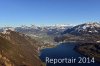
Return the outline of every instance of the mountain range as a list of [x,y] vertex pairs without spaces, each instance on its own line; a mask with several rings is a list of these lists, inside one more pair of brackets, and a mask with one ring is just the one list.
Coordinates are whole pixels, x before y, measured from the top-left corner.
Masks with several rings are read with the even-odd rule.
[[[35,66],[33,65],[38,66],[45,66],[45,65],[39,58],[40,50],[44,48],[50,47],[54,46],[49,44],[51,44],[49,38],[47,36],[51,36],[48,34],[50,30],[51,31],[53,32],[55,30],[64,30],[65,26],[63,27],[59,27],[59,28],[54,26],[52,27],[53,26],[45,27],[37,27],[33,26],[29,27],[25,26],[20,26],[22,27],[14,27],[16,28],[10,27],[2,27],[0,30],[0,66]],[[43,40],[44,36],[46,36],[46,39],[45,41],[40,39],[41,36]],[[36,38],[37,36],[37,40]]]
[[[15,28],[11,27],[4,27],[0,28],[0,66],[34,66],[34,63],[37,66],[45,66],[45,65],[39,58],[39,54],[41,49],[49,47],[51,47],[55,46],[55,42],[64,42],[69,41],[82,42],[89,43],[96,42],[96,43],[100,42],[100,23],[95,22],[91,23],[86,23],[74,26],[66,25],[46,26],[42,27],[31,25],[33,26],[27,27],[29,26],[13,27]],[[97,43],[96,46],[98,46]]]
[[74,35],[77,34],[75,35],[88,34],[100,34],[100,23],[95,22],[93,23],[86,23],[78,25],[68,29],[66,31],[65,30],[63,34],[69,33]]
[[60,36],[55,37],[55,41],[59,42],[60,41],[78,41],[85,42],[83,41],[87,42],[89,41],[90,42],[99,42],[100,40],[100,36],[99,38],[100,34],[100,23],[94,22],[93,23],[91,22],[89,23],[85,23],[78,25],[72,27],[67,29],[63,32],[62,32]]

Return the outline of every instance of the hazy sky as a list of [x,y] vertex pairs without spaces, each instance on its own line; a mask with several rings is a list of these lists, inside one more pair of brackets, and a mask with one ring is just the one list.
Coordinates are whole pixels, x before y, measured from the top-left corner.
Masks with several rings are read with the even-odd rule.
[[22,24],[27,25],[33,24],[38,25],[44,25],[61,24],[74,24],[72,25],[79,24],[85,22],[96,21],[100,21],[100,0],[0,0],[0,26],[6,26],[4,25],[11,26],[17,26]]

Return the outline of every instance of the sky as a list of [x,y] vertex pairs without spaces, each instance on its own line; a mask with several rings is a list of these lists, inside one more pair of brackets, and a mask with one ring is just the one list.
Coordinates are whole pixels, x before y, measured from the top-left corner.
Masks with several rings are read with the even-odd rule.
[[0,26],[15,26],[26,25],[30,25],[32,24],[41,26],[46,25],[63,24],[70,24],[75,25],[87,22],[97,22],[95,21],[99,22],[100,20],[100,0],[0,0]]

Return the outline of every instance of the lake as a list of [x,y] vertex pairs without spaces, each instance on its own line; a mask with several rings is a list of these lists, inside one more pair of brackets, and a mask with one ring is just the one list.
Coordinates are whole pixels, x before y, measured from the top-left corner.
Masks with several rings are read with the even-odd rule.
[[[93,63],[91,58],[90,58],[87,60],[86,61],[86,63],[79,63],[80,59],[79,57],[83,58],[85,57],[84,56],[74,50],[75,45],[78,45],[75,43],[63,43],[53,48],[47,48],[42,50],[41,52],[40,59],[47,64],[45,65],[48,66],[73,66],[77,65],[86,66],[90,65],[93,66],[99,66],[100,64],[99,64],[95,62]],[[56,59],[56,60],[60,59],[59,62],[61,63],[54,63],[56,64],[52,63],[48,63],[50,62],[47,63],[46,59],[47,60],[46,58],[48,57],[50,59]],[[75,63],[71,63],[73,62],[69,63],[66,61],[68,63],[65,63],[64,59],[67,58],[69,60],[73,58],[74,58],[76,59]],[[87,63],[88,60],[90,63]],[[84,58],[87,59],[89,57]],[[52,60],[51,60],[52,62],[54,61]],[[62,60],[62,64],[61,62]],[[84,61],[84,60],[83,59],[83,61]]]

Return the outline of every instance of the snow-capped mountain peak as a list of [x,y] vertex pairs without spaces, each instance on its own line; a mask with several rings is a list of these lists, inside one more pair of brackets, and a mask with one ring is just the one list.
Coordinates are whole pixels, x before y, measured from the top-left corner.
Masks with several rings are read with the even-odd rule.
[[91,34],[98,33],[99,35],[100,31],[100,23],[94,22],[91,22],[87,23],[81,24],[71,28],[71,29],[66,30],[65,33],[80,34]]

